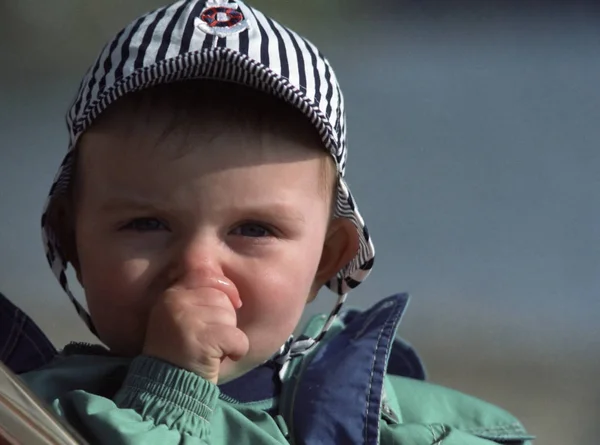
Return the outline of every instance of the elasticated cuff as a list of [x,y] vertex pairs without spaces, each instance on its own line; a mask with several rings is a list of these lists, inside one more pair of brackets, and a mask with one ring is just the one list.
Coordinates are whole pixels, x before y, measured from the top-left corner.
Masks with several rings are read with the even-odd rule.
[[201,436],[210,432],[210,422],[219,397],[219,390],[216,385],[193,373],[152,357],[144,356],[139,356],[132,361],[123,385],[113,399],[120,408],[137,410],[144,418],[153,420],[157,425],[161,424],[184,433],[197,435],[199,431]]

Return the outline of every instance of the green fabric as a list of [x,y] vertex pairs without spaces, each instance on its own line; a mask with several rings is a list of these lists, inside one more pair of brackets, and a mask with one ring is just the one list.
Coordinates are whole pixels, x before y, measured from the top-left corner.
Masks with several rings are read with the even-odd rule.
[[92,443],[119,444],[241,444],[279,444],[287,442],[277,422],[265,410],[269,403],[240,405],[219,400],[219,390],[217,386],[192,373],[151,357],[142,356],[129,360],[97,355],[76,355],[60,358],[45,368],[21,376],[34,392],[47,401],[58,415],[64,418],[77,430]]
[[[460,444],[469,445],[489,444],[493,443],[530,444],[534,437],[528,434],[520,422],[503,409],[457,391],[426,382],[395,376],[387,376],[385,384],[384,417],[386,424],[381,430],[381,444],[405,443],[410,444],[433,444],[442,443],[446,445]],[[386,406],[394,413],[395,421],[390,420],[385,413]],[[394,437],[406,437],[406,442],[394,442]]]
[[[221,396],[218,387],[194,374],[151,357],[139,356],[131,360],[96,354],[59,356],[51,365],[21,376],[38,395],[92,443],[161,445],[174,444],[224,444],[254,445],[287,443],[287,426],[281,416],[272,416],[266,411],[278,402],[273,400],[246,404],[234,403]],[[382,444],[428,445],[442,443],[446,445],[489,445],[496,443],[515,445],[528,444],[530,438],[516,419],[501,409],[464,394],[428,383],[396,376],[388,376],[385,381],[383,414],[380,424],[380,438]],[[313,320],[308,330],[314,330],[318,327]]]

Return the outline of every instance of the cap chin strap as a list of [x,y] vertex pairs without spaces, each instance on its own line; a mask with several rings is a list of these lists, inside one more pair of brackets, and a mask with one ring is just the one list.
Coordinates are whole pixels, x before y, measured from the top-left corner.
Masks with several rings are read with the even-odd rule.
[[293,358],[305,355],[323,339],[338,316],[341,309],[346,300],[348,293],[339,294],[336,304],[318,335],[313,338],[303,335],[300,336],[295,340],[293,334],[273,357],[269,360],[280,366],[279,373],[280,381],[284,380],[290,362]]

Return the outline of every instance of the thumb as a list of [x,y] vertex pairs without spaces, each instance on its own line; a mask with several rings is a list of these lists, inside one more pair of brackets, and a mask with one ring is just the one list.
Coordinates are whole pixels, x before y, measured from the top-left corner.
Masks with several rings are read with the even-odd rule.
[[236,310],[242,307],[242,302],[237,288],[232,281],[223,275],[208,275],[192,272],[185,275],[172,286],[171,289],[194,290],[205,288],[211,288],[222,292],[227,295],[231,303]]

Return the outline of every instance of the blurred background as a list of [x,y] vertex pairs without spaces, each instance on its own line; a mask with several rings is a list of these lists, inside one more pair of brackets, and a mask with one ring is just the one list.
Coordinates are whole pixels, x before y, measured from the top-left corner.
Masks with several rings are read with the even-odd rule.
[[[379,252],[373,275],[349,299],[361,308],[395,292],[408,291],[414,296],[399,332],[423,354],[432,381],[453,387],[498,404],[517,415],[542,445],[597,445],[600,440],[600,211],[600,7],[590,2],[565,1],[337,0],[255,0],[250,2],[312,39],[334,63],[348,103],[350,149],[349,180]],[[155,0],[85,2],[73,0],[0,0],[0,289],[28,312],[60,347],[68,341],[91,339],[46,265],[39,233],[41,208],[68,141],[63,117],[83,73],[109,37],[140,13],[165,3]],[[324,292],[308,312],[330,311],[335,297]]]

